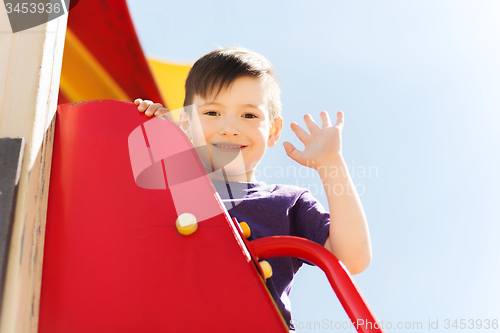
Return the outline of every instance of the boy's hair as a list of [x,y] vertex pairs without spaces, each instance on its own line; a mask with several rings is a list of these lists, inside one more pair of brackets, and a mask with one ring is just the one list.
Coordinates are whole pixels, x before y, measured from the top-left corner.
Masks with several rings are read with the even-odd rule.
[[271,63],[263,56],[253,51],[238,46],[234,47],[220,48],[209,53],[197,60],[190,70],[185,85],[185,95],[184,106],[192,105],[195,94],[205,99],[217,90],[214,99],[223,88],[227,88],[238,78],[244,76],[263,78],[265,86],[269,99],[269,115],[271,123],[280,116],[282,107],[280,97],[280,89],[278,81],[274,74]]

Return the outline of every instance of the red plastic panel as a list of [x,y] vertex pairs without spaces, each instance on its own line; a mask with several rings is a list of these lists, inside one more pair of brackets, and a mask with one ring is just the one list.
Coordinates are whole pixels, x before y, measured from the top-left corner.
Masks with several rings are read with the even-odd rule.
[[[196,232],[188,236],[181,236],[174,227],[177,214],[171,190],[142,188],[136,184],[128,145],[130,134],[150,118],[138,112],[136,106],[128,102],[105,100],[72,104],[60,105],[57,113],[47,219],[39,324],[39,332],[254,332],[288,332],[284,322],[251,260],[239,234],[232,224],[206,176],[195,178],[196,184],[190,182],[177,184],[205,201],[218,214],[201,221]],[[167,128],[166,145],[188,147],[185,135],[175,125]],[[169,165],[166,183],[177,173],[184,173],[184,165]],[[195,200],[187,200],[183,209],[195,211],[202,204]],[[201,162],[192,155],[194,164]],[[163,164],[169,156],[161,156]]]

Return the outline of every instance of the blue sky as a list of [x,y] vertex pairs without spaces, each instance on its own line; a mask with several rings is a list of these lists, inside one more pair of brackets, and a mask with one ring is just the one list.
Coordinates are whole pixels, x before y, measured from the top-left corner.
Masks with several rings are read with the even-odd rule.
[[[500,181],[499,135],[500,110],[500,5],[498,1],[293,1],[187,1],[127,0],[145,55],[180,62],[191,62],[219,46],[241,45],[263,54],[273,63],[282,88],[284,130],[279,144],[269,150],[259,167],[268,167],[266,176],[262,171],[260,181],[307,186],[327,208],[328,204],[319,178],[311,172],[301,179],[273,176],[278,167],[299,166],[285,154],[282,142],[289,141],[301,149],[302,145],[290,128],[292,120],[304,126],[303,115],[309,112],[318,120],[320,111],[327,110],[332,118],[338,110],[344,111],[343,152],[367,215],[373,245],[373,261],[368,269],[354,278],[378,318],[395,326],[399,322],[423,322],[422,332],[427,331],[429,321],[439,321],[433,332],[447,332],[445,320],[470,320],[500,319],[500,215],[498,210]],[[317,267],[303,267],[296,277],[291,297],[294,318],[301,323],[320,321],[347,322],[348,318],[322,272]],[[330,329],[298,329],[299,332],[324,332]]]

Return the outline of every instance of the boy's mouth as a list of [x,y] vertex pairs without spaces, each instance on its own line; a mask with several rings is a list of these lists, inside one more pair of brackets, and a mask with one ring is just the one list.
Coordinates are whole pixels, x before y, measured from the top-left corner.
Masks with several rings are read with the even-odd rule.
[[229,151],[237,151],[246,147],[246,146],[233,143],[225,142],[215,142],[211,145],[222,150]]

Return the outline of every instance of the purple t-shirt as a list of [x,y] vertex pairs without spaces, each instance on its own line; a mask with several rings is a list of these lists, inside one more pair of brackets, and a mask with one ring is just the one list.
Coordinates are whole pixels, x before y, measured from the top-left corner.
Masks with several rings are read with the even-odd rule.
[[[290,185],[268,185],[263,182],[250,183],[240,182],[228,182],[217,180],[211,180],[214,185],[231,217],[236,217],[239,222],[246,222],[252,231],[249,240],[278,235],[288,235],[306,238],[323,246],[329,234],[330,215],[318,200],[314,198],[308,189]],[[272,277],[266,280],[266,285],[285,321],[291,329],[291,309],[289,295],[291,290],[293,277],[303,263],[309,263],[300,259],[285,257],[267,259],[274,271]]]

